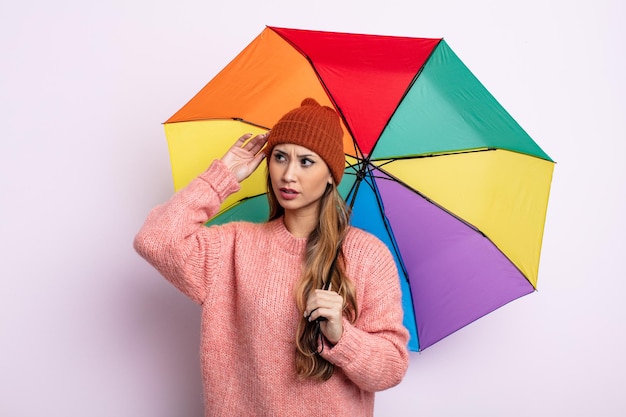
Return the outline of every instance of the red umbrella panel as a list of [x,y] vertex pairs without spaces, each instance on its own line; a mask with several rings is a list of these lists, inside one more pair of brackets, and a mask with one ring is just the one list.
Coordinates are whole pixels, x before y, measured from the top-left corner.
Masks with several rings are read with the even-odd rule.
[[[223,154],[239,135],[269,130],[284,113],[296,107],[307,96],[336,109],[343,120],[346,172],[339,190],[353,208],[352,224],[376,235],[388,245],[396,260],[402,285],[406,327],[411,331],[410,350],[421,350],[509,302],[534,291],[536,287],[544,223],[554,163],[462,63],[443,39],[414,38],[313,31],[268,27],[165,124],[176,190],[182,187]],[[233,220],[265,221],[268,215],[264,173],[260,169],[243,183],[240,191],[226,200],[221,211],[209,224],[217,224]]]

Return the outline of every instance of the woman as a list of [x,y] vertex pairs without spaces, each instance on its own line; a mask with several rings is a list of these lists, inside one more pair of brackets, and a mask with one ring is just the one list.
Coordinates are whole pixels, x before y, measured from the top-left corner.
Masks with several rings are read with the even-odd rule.
[[[202,306],[201,357],[206,416],[372,416],[374,406],[374,392],[389,388],[401,382],[408,365],[408,333],[403,326],[400,287],[394,261],[386,246],[372,235],[348,225],[348,212],[337,188],[344,171],[343,134],[338,116],[333,109],[319,105],[314,99],[305,99],[301,106],[284,115],[268,134],[242,136],[225,155],[166,203],[153,209],[134,241],[135,249],[180,290]],[[270,205],[270,220],[262,224],[234,222],[220,226],[205,227],[205,222],[218,212],[221,202],[239,188],[239,184],[255,171],[266,156],[268,161],[268,197]]]

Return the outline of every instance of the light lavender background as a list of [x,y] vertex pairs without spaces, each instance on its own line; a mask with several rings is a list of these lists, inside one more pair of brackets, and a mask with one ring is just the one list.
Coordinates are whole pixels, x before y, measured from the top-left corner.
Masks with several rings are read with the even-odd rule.
[[173,190],[166,142],[161,123],[174,113],[267,25],[308,29],[443,38],[512,115],[557,162],[545,232],[538,293],[522,298],[456,333],[420,354],[412,354],[410,369],[401,385],[377,395],[376,416],[625,416],[624,375],[626,371],[625,280],[626,138],[626,32],[623,25],[626,7],[620,0],[432,1],[222,1],[37,1],[0,3],[0,117],[2,132],[0,155],[0,416],[14,417],[49,416],[132,417],[201,417],[202,405],[198,357],[199,308],[176,291],[132,251],[131,241],[151,207],[167,199]]

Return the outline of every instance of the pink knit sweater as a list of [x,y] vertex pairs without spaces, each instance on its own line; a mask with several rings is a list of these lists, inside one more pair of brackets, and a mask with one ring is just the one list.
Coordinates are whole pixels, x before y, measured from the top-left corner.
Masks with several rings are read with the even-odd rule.
[[343,246],[347,262],[347,274],[355,283],[360,316],[353,325],[344,319],[344,334],[333,348],[325,347],[322,356],[335,365],[334,375],[326,382],[299,379],[295,372],[295,333],[300,314],[295,305],[294,288],[299,278],[306,240],[292,236],[286,229],[281,219],[263,224],[236,222],[221,226],[205,227],[204,223],[218,211],[221,202],[240,186],[221,161],[215,161],[208,170],[164,204],[153,209],[134,241],[135,249],[180,290],[202,306],[202,329],[200,353],[204,386],[206,416],[336,416],[356,417],[373,415],[374,392],[389,388],[401,382],[408,365],[408,333],[402,324],[403,315],[398,275],[393,259],[385,245],[372,235],[355,228],[350,229]]

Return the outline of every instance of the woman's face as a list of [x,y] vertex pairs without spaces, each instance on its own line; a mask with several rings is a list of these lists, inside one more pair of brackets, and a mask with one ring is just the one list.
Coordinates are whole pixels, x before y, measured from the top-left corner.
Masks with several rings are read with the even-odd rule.
[[325,161],[316,153],[305,147],[293,144],[278,144],[273,149],[269,159],[269,173],[273,191],[280,205],[288,212],[297,212],[301,214],[317,214],[319,207],[318,203],[328,184],[332,184],[332,175]]

